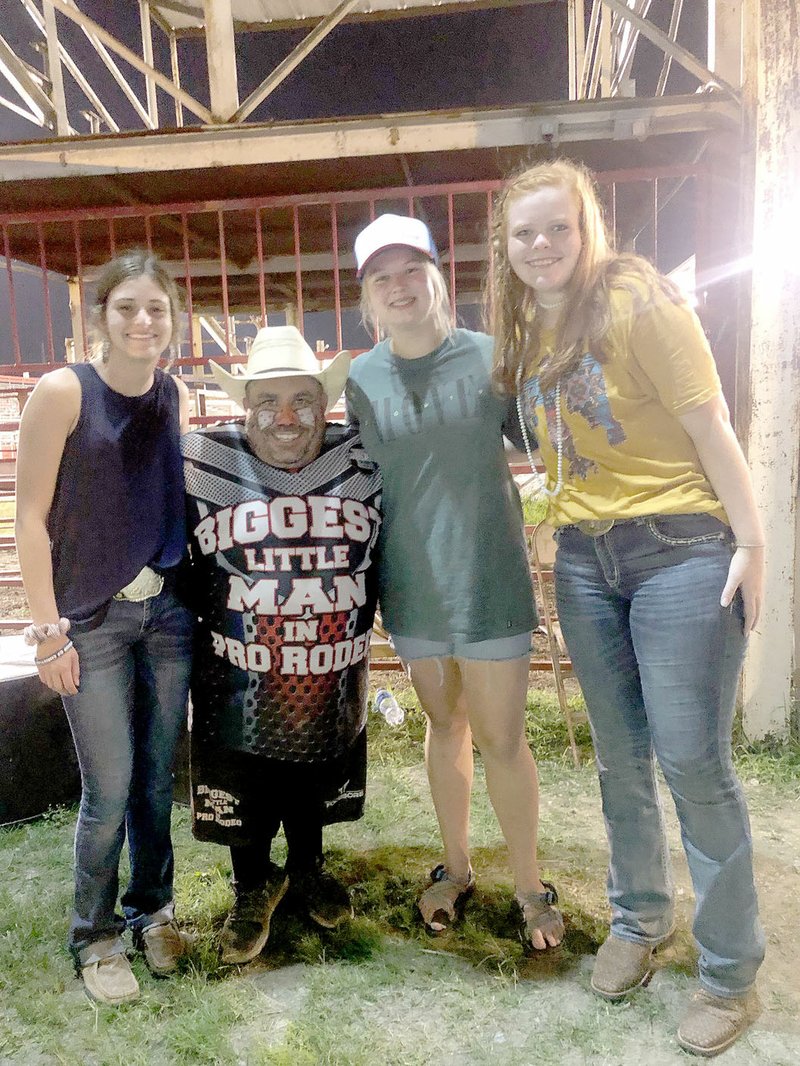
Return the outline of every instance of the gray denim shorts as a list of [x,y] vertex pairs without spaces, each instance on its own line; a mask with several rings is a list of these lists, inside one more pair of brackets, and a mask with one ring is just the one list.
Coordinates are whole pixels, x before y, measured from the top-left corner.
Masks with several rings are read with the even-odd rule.
[[425,639],[392,635],[391,639],[398,656],[405,662],[431,658],[458,658],[487,661],[501,661],[517,659],[530,654],[532,633],[528,631],[517,635],[475,642],[468,642],[458,635],[454,635],[447,641],[433,641]]

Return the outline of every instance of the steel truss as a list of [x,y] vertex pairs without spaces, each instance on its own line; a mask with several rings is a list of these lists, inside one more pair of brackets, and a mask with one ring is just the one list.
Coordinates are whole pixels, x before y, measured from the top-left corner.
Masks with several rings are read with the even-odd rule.
[[[0,89],[4,81],[10,94],[0,96],[0,105],[61,137],[79,138],[86,133],[131,131],[108,97],[111,80],[129,103],[142,130],[184,127],[186,111],[205,125],[221,130],[258,120],[259,109],[280,84],[300,67],[305,59],[343,20],[387,18],[505,6],[525,0],[469,0],[432,7],[429,0],[418,0],[398,11],[392,7],[398,0],[344,0],[332,7],[332,0],[310,0],[309,10],[320,13],[307,35],[244,101],[239,96],[236,66],[236,45],[240,34],[307,25],[308,19],[293,19],[288,0],[139,0],[139,45],[135,50],[81,10],[82,0],[15,0],[29,19],[45,64],[41,72],[16,55],[7,42],[0,36]],[[705,62],[677,43],[684,0],[672,0],[669,30],[660,30],[651,17],[651,0],[527,0],[564,8],[569,76],[569,102],[636,98],[636,87],[629,75],[642,38],[661,51],[663,58],[654,98],[639,98],[639,128],[628,135],[647,136],[658,115],[657,103],[666,95],[671,67],[677,63],[696,80],[698,90],[717,88],[734,107],[739,103],[736,55],[741,53],[741,0],[706,0],[710,31],[710,62]],[[206,93],[209,108],[183,87],[179,45],[181,39],[203,35],[208,56]],[[154,32],[168,42],[169,70],[158,69],[154,55]],[[717,59],[715,26],[723,19],[727,70]],[[86,102],[82,108],[67,104],[78,94],[65,92],[65,80],[71,80]],[[75,58],[77,48],[89,43],[93,63],[81,64]],[[158,109],[158,88],[170,97],[173,107],[168,115]],[[569,111],[561,122],[557,112],[549,120],[555,137],[562,125],[569,129]],[[686,106],[688,129],[692,129],[692,106]],[[113,23],[113,7],[106,21]]]

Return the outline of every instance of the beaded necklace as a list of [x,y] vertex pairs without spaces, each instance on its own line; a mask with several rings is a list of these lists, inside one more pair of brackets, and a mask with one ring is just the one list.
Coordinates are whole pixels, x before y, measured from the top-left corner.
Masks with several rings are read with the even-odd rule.
[[546,478],[542,477],[535,468],[530,441],[522,408],[522,364],[517,369],[516,382],[517,389],[516,398],[516,404],[518,416],[526,453],[532,473],[538,478],[540,491],[546,496],[551,497],[557,496],[563,488],[563,425],[561,407],[561,384],[560,379],[556,384],[555,390],[557,475],[555,487],[551,490],[547,486]]
[[567,302],[567,294],[562,292],[556,295],[555,299],[548,301],[540,295],[537,294],[535,298],[535,302],[540,309],[547,310],[551,310],[562,307]]

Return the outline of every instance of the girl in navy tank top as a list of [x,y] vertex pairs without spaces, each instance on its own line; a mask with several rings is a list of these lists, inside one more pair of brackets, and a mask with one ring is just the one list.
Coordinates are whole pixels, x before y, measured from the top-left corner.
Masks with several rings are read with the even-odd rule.
[[[100,353],[87,363],[59,368],[43,376],[31,395],[21,418],[17,475],[17,548],[33,622],[26,632],[42,682],[62,697],[75,743],[82,776],[82,797],[76,832],[76,890],[68,944],[88,996],[113,1005],[136,1000],[140,989],[126,957],[122,933],[128,928],[152,971],[160,976],[174,971],[189,942],[174,919],[172,847],[170,833],[173,760],[186,714],[193,618],[175,597],[173,575],[185,549],[184,496],[179,436],[188,426],[188,391],[184,383],[157,368],[160,357],[177,343],[180,303],[173,281],[153,254],[138,250],[117,257],[102,270],[97,282],[93,321],[100,343]],[[127,836],[132,875],[117,912],[119,859]]]

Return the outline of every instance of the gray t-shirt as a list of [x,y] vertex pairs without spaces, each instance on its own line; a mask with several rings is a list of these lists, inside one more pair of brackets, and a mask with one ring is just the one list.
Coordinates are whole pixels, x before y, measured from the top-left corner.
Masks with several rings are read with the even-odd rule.
[[347,388],[348,416],[360,428],[363,445],[382,470],[384,491],[379,560],[379,595],[383,622],[396,635],[441,641],[456,637],[471,642],[516,635],[535,628],[536,620],[519,497],[505,458],[501,432],[510,404],[491,389],[490,377],[493,340],[485,334],[460,329],[427,356],[410,360],[393,356],[387,339],[353,361]]

